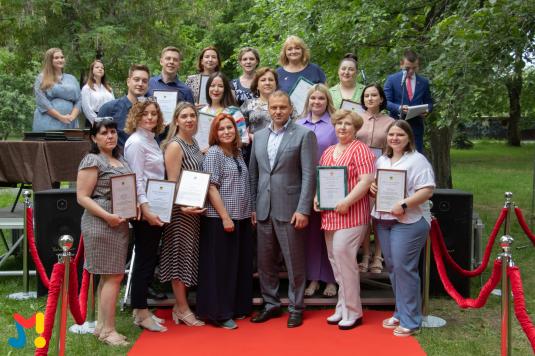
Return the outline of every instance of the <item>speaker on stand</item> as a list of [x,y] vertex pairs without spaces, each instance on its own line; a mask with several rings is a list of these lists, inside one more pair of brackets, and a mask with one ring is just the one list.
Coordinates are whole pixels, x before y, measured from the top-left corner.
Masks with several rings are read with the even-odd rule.
[[[58,244],[59,237],[62,235],[72,235],[74,242],[71,251],[73,258],[77,251],[80,238],[80,227],[81,217],[84,210],[77,202],[75,189],[53,189],[49,190],[34,192],[34,226],[36,246],[41,260],[48,276],[50,278],[53,266],[58,261],[57,254],[62,251]],[[37,295],[42,296],[47,295],[48,291],[37,277]],[[81,280],[83,268],[83,264],[79,263],[78,270],[79,284]]]

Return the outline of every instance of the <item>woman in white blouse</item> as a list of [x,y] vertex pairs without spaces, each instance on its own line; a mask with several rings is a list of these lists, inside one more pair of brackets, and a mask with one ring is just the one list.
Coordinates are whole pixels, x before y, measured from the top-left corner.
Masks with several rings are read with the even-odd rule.
[[144,101],[135,103],[130,109],[124,131],[131,134],[125,144],[124,155],[127,162],[136,176],[137,199],[141,210],[142,220],[132,222],[134,229],[134,235],[135,257],[133,267],[133,271],[131,295],[131,304],[134,311],[134,324],[151,331],[161,332],[168,330],[161,324],[165,321],[156,317],[149,311],[147,303],[148,288],[157,262],[157,251],[162,233],[163,223],[157,215],[151,212],[146,194],[146,186],[148,179],[154,179],[163,180],[165,176],[164,159],[163,154],[154,136],[163,132],[164,126],[163,115],[157,103],[149,98]]
[[87,120],[92,124],[97,116],[98,118],[98,112],[103,104],[115,99],[111,86],[107,83],[105,75],[104,64],[98,59],[92,62],[90,66],[88,80],[81,90],[82,108],[83,112]]

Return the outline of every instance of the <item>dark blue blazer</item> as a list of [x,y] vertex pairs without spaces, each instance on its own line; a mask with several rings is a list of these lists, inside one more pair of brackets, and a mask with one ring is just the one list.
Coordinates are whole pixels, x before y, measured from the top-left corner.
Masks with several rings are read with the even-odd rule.
[[[406,86],[401,83],[403,72],[401,71],[388,76],[384,88],[385,94],[387,101],[387,108],[390,113],[390,116],[396,119],[399,119],[399,107],[402,105],[408,105],[410,106],[428,104],[429,106],[429,112],[431,112],[433,107],[433,103],[430,91],[429,81],[424,77],[416,75],[416,81],[415,92],[412,100],[409,100]],[[403,90],[404,91],[403,98],[403,103],[401,102]]]

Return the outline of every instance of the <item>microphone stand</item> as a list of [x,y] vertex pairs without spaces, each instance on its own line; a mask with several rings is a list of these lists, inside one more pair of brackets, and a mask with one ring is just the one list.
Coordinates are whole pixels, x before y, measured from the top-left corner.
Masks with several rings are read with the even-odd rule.
[[400,110],[399,117],[401,120],[405,120],[406,114],[407,113],[403,112],[403,103],[405,96],[406,86],[407,70],[403,68],[403,72],[401,86],[402,93],[401,98]]

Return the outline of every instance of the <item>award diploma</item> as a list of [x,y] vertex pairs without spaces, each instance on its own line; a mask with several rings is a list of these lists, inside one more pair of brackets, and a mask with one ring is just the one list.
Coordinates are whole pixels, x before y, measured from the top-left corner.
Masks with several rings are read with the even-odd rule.
[[336,204],[346,197],[348,188],[347,185],[347,167],[329,166],[317,166],[317,191],[318,203],[320,210],[335,210]]
[[136,176],[133,172],[132,174],[119,175],[111,177],[111,191],[112,213],[126,219],[137,217],[137,204],[136,181]]
[[365,111],[361,104],[358,103],[350,100],[344,99],[343,99],[341,103],[340,109],[342,109],[352,111],[358,113],[356,114],[360,113],[365,112]]
[[160,180],[148,179],[147,185],[146,194],[151,212],[159,216],[159,217],[162,222],[169,223],[171,219],[171,215],[173,206],[174,195],[176,186],[175,182]]
[[299,116],[303,113],[307,96],[309,90],[314,84],[305,78],[300,76],[296,83],[290,92],[290,98],[296,112]]
[[378,169],[377,172],[377,190],[375,206],[376,211],[390,213],[394,205],[396,204],[405,198],[406,186],[406,170],[400,170]]
[[208,104],[206,96],[206,87],[209,76],[207,75],[201,75],[200,80],[198,97],[199,99],[199,104],[203,105],[207,105]]
[[172,122],[174,112],[177,104],[178,92],[169,90],[170,91],[164,90],[154,90],[153,95],[156,99],[161,111],[163,115],[165,126]]
[[206,197],[210,182],[210,174],[202,172],[187,170],[182,170],[178,185],[177,194],[175,201],[175,204],[191,207],[203,208],[204,206]]
[[200,150],[208,149],[209,145],[209,135],[211,123],[215,116],[207,113],[199,112],[198,115],[198,127],[197,132],[194,137],[199,145]]

